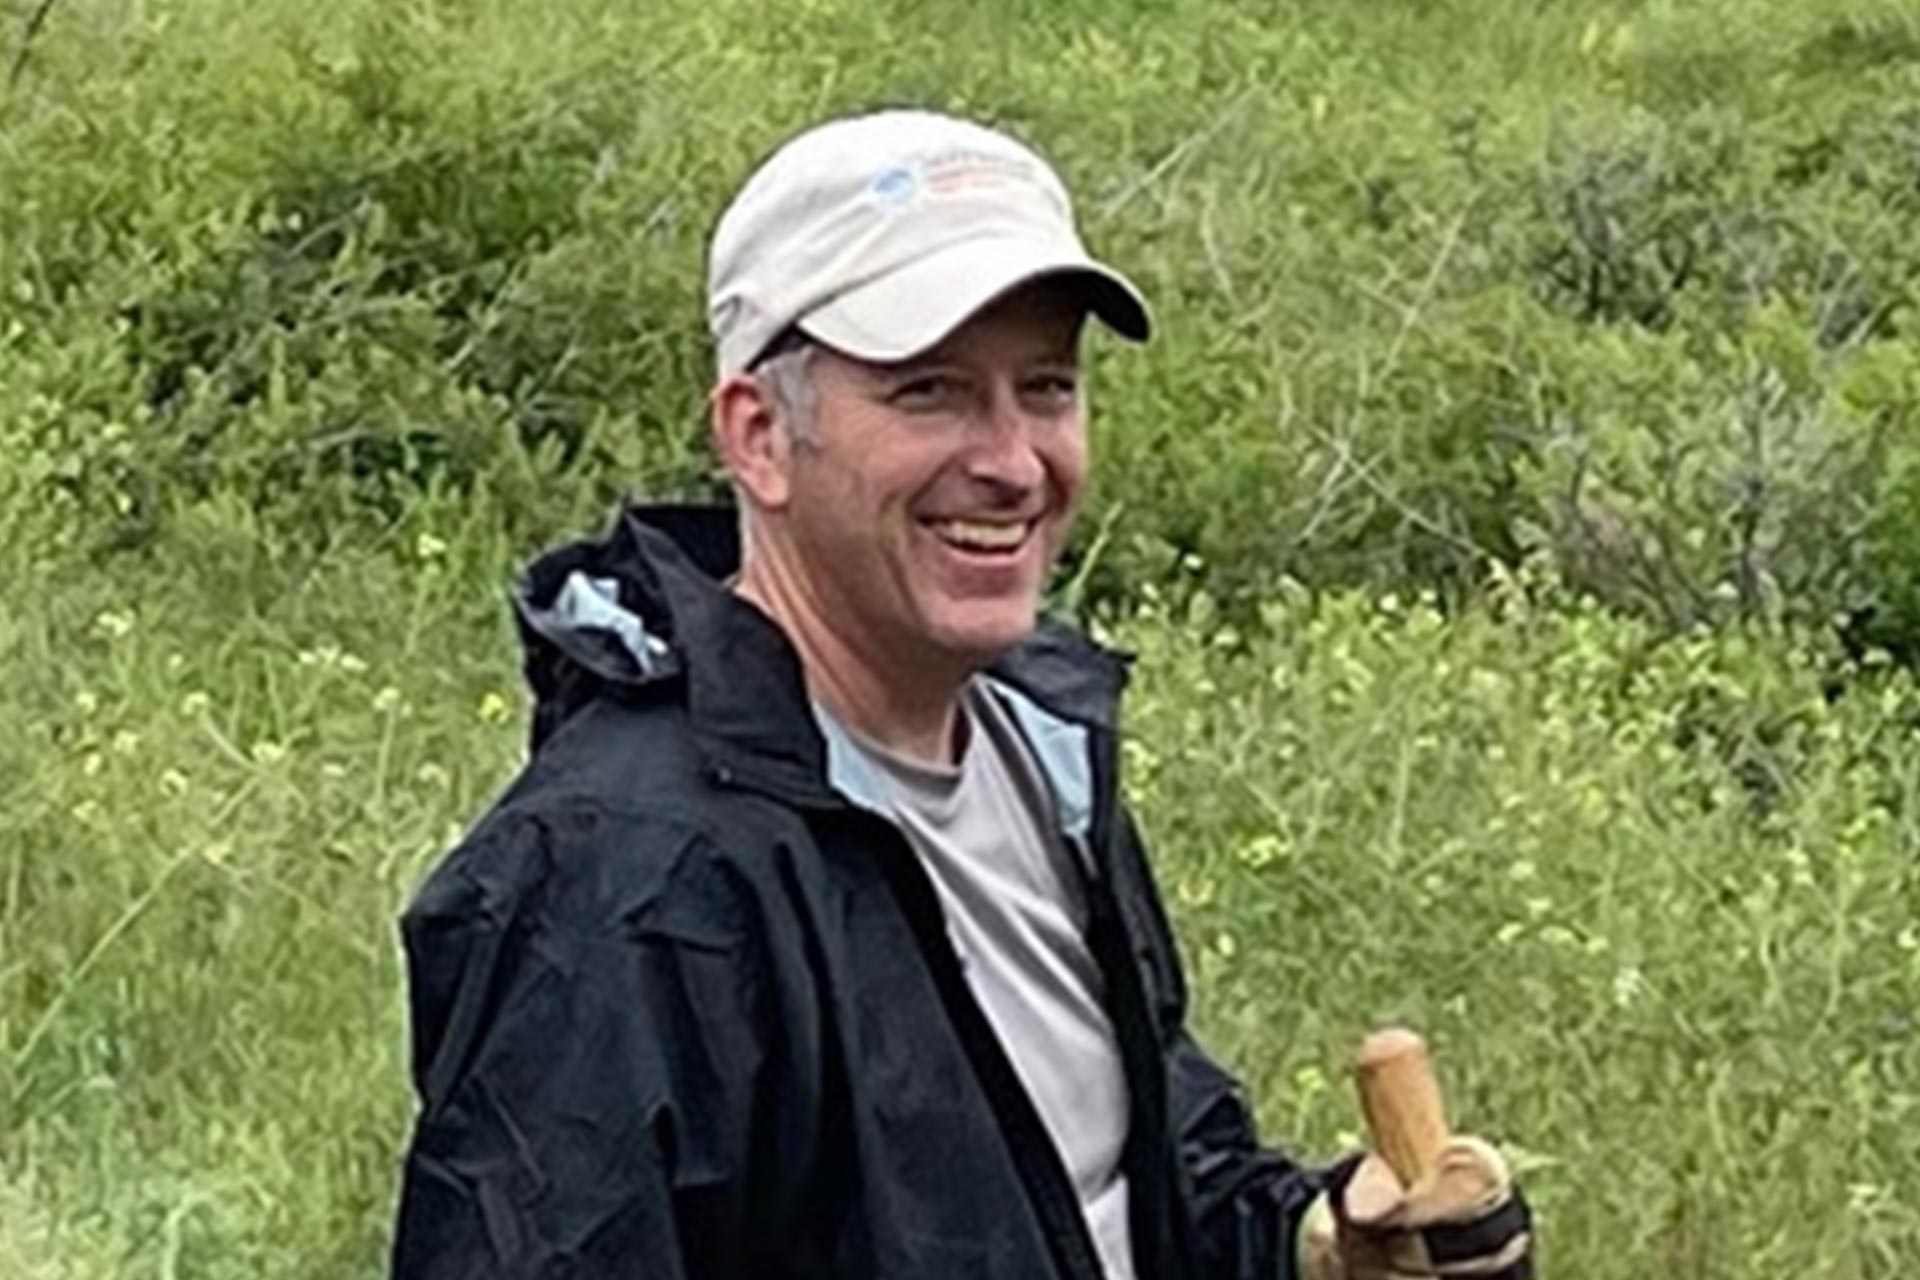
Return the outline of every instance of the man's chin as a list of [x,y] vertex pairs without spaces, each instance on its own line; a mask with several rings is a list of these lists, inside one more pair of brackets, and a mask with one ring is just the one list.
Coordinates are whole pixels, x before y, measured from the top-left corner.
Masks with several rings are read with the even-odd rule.
[[959,664],[976,669],[990,664],[1028,639],[1037,625],[1037,607],[1028,606],[942,619],[930,629],[935,645]]

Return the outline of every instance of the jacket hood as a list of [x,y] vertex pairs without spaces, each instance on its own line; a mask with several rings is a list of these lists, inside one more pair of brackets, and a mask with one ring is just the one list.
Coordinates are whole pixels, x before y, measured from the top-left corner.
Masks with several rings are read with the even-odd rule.
[[585,683],[633,688],[683,676],[684,660],[673,644],[674,620],[668,585],[661,578],[661,560],[677,561],[715,581],[729,575],[738,562],[738,537],[730,522],[704,518],[700,508],[627,509],[603,537],[566,544],[541,555],[526,569],[514,592],[513,601],[523,643],[528,678],[541,702],[566,701],[567,688]]
[[[824,752],[795,653],[776,623],[722,584],[739,569],[738,515],[725,506],[664,505],[627,507],[604,536],[562,546],[534,560],[515,589],[514,604],[524,649],[524,670],[536,700],[532,741],[536,747],[586,704],[599,697],[645,698],[683,692],[695,730],[719,766],[752,770],[783,789],[820,790]],[[1043,623],[1029,639],[989,669],[1058,716],[1112,729],[1128,660],[1055,623]]]

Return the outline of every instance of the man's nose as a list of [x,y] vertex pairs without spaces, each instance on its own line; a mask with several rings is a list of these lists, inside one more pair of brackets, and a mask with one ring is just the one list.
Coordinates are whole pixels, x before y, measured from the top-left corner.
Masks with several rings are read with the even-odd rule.
[[1010,393],[995,396],[980,426],[980,435],[970,453],[969,472],[974,478],[1024,492],[1039,487],[1045,482],[1046,469],[1037,445],[1037,437],[1042,425]]

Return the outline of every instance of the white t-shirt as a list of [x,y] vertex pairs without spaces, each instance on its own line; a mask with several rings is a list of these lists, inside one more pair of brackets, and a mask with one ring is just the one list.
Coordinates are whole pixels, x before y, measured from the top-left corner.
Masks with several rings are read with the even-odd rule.
[[1113,1028],[1102,1002],[1102,976],[1085,942],[1086,907],[1081,881],[1062,838],[1047,782],[1010,713],[991,690],[975,680],[963,696],[965,748],[957,765],[945,766],[909,759],[859,735],[818,706],[815,710],[884,782],[891,812],[937,888],[951,937],[974,995],[997,1032],[1066,1165],[1109,1280],[1134,1280],[1126,1180],[1120,1164],[1130,1116],[1127,1083]]

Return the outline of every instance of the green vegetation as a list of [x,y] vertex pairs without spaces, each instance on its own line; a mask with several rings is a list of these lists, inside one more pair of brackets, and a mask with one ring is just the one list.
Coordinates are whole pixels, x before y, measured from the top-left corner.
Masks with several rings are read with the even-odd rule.
[[[1340,1068],[1361,1028],[1394,1015],[1432,1029],[1462,1120],[1512,1143],[1544,1222],[1549,1275],[1895,1277],[1920,1263],[1920,425],[1920,12],[1885,0],[1409,4],[1403,0],[702,4],[58,0],[0,99],[0,581],[0,962],[0,1277],[51,1280],[376,1276],[410,1104],[394,918],[419,876],[514,769],[525,725],[502,586],[537,546],[600,521],[619,494],[714,492],[702,431],[701,250],[713,216],[754,158],[790,129],[842,108],[908,101],[981,113],[1039,141],[1070,175],[1092,238],[1154,297],[1163,337],[1146,351],[1095,348],[1099,483],[1062,599],[1139,654],[1130,780],[1188,947],[1202,1032],[1245,1073],[1273,1133],[1326,1155],[1358,1125]],[[0,58],[11,64],[37,0],[0,0]]]

